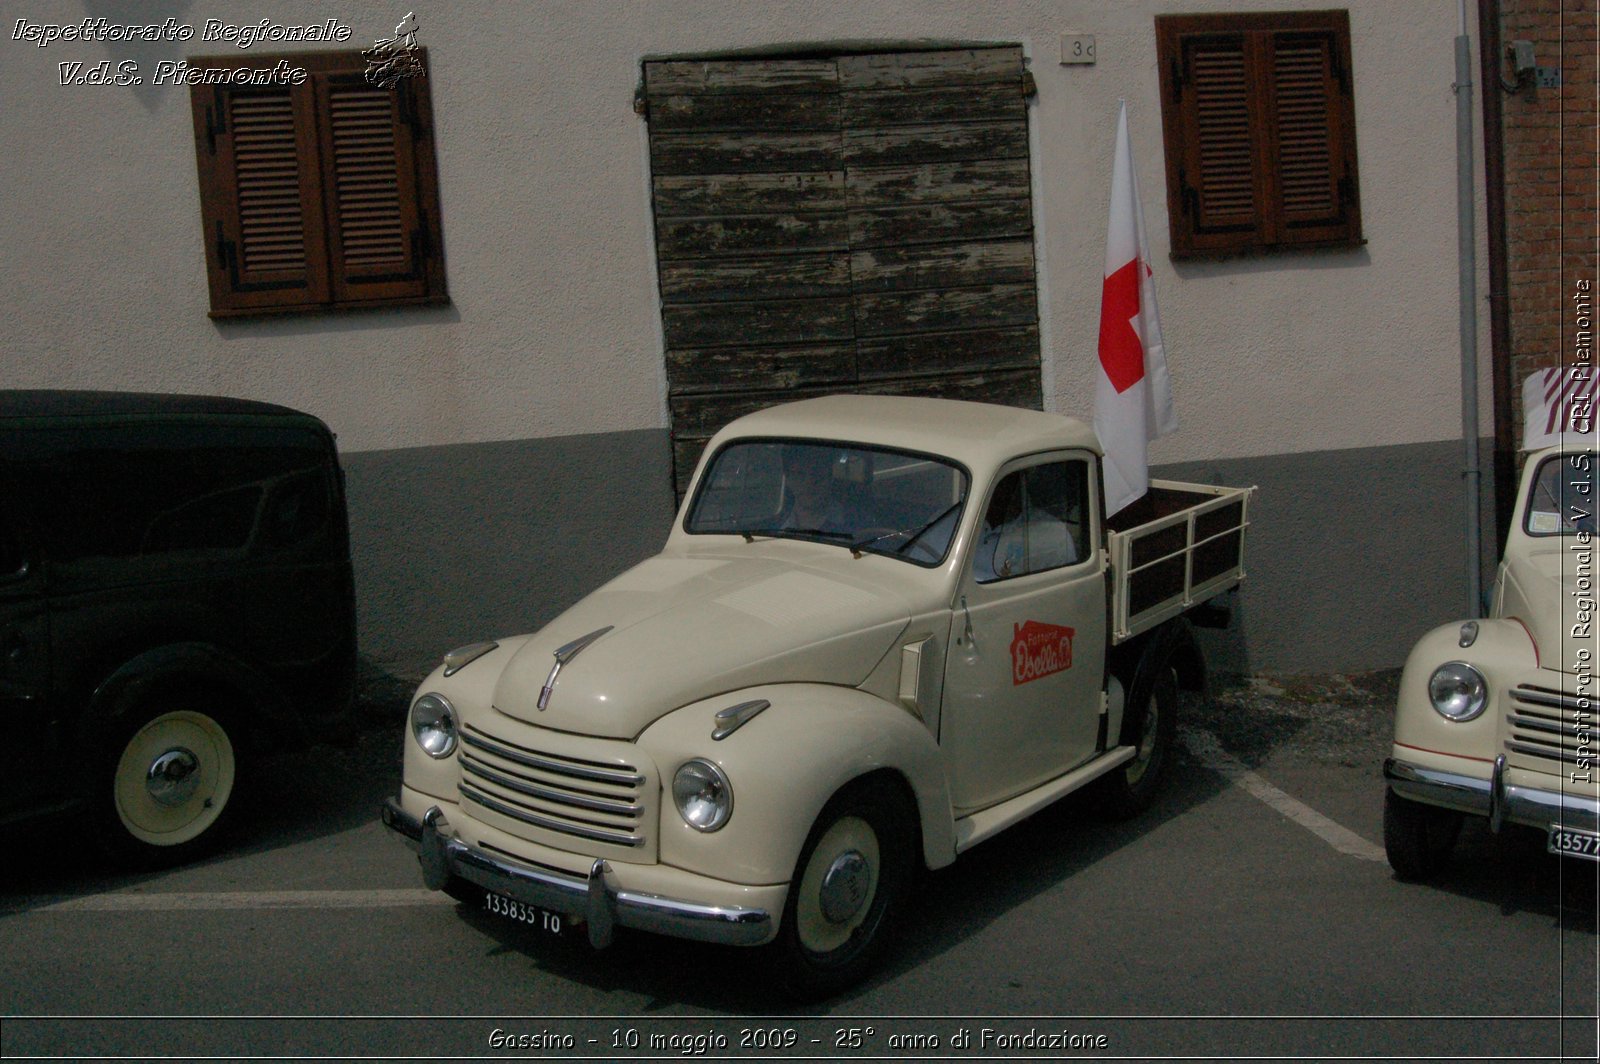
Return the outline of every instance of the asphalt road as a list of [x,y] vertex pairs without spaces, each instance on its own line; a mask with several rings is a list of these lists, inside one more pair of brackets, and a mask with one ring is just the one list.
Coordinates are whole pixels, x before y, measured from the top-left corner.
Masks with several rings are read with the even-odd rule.
[[858,990],[800,1010],[770,993],[757,955],[627,934],[600,954],[580,940],[549,939],[422,890],[414,857],[378,827],[374,808],[398,783],[399,728],[368,731],[352,749],[323,749],[271,762],[230,846],[211,860],[175,871],[136,877],[108,875],[84,858],[73,840],[15,831],[0,882],[0,1054],[54,1057],[405,1057],[959,1059],[1043,1057],[1589,1059],[1596,1053],[1596,866],[1550,858],[1536,833],[1494,835],[1469,824],[1448,874],[1426,887],[1395,882],[1381,856],[1381,760],[1386,750],[1392,676],[1232,687],[1209,706],[1189,705],[1183,749],[1161,803],[1134,822],[1111,823],[1072,797],[922,879],[887,964]]

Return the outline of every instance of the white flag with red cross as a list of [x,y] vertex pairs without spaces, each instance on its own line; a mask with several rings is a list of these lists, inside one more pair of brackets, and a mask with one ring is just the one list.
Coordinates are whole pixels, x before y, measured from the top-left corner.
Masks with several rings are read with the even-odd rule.
[[1523,450],[1532,450],[1590,437],[1591,443],[1595,437],[1597,386],[1600,375],[1591,364],[1580,363],[1546,369],[1529,376],[1523,384],[1524,423]]
[[1144,224],[1129,140],[1125,101],[1119,107],[1103,285],[1098,351],[1100,367],[1095,395],[1094,426],[1104,450],[1105,512],[1112,515],[1148,492],[1148,442],[1175,431],[1176,425]]

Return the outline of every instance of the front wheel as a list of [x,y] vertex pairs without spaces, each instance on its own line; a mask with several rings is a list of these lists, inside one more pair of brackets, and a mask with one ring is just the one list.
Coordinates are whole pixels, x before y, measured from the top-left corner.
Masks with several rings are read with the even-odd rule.
[[103,840],[114,857],[145,867],[166,866],[190,859],[213,842],[231,809],[240,766],[236,743],[222,715],[204,708],[155,708],[135,714],[119,732],[110,752],[109,778],[102,813]]
[[900,789],[880,782],[842,790],[823,810],[803,847],[787,898],[779,935],[771,947],[780,982],[791,996],[805,1000],[832,995],[857,982],[869,971],[889,933],[914,868],[916,825],[914,806]]
[[1422,881],[1434,877],[1446,864],[1460,831],[1463,817],[1459,812],[1412,801],[1396,794],[1391,788],[1385,792],[1383,825],[1386,856],[1398,879],[1409,881]]

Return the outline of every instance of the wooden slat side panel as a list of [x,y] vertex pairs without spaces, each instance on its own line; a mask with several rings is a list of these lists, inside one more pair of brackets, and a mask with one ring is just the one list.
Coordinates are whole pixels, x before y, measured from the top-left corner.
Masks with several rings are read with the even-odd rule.
[[851,255],[851,278],[857,292],[866,293],[945,286],[969,287],[990,284],[1032,283],[1036,274],[1032,240],[1016,239],[963,243],[870,248],[853,251]]
[[731,419],[778,402],[843,391],[963,396],[1038,408],[1041,402],[1027,123],[1020,48],[839,57],[834,81],[815,68],[756,63],[645,64],[659,266],[676,487],[683,491],[706,438]]
[[1015,120],[1024,113],[1025,101],[1017,80],[1004,83],[968,86],[845,92],[840,99],[845,126],[882,128],[901,125]]
[[787,300],[665,305],[661,311],[668,349],[730,345],[774,343],[810,343],[851,339],[852,335],[852,304],[848,298],[831,299]]
[[860,340],[857,344],[857,370],[862,381],[901,379],[931,376],[960,376],[975,372],[1016,369],[1037,371],[1040,363],[1040,340],[1037,326],[1030,325],[1014,328],[923,333]]
[[1190,42],[1185,54],[1195,137],[1191,183],[1195,193],[1196,228],[1201,231],[1244,228],[1253,230],[1258,225],[1259,207],[1256,186],[1256,149],[1249,104],[1250,87],[1244,36],[1208,38]]
[[1003,159],[1028,159],[1028,134],[1025,120],[968,124],[954,123],[844,130],[844,164],[851,168],[877,166]]
[[644,64],[646,93],[650,96],[684,94],[835,93],[839,87],[838,67],[832,59],[804,60],[751,60],[688,61],[652,61]]
[[1037,323],[1037,306],[1034,285],[1019,284],[860,295],[855,301],[856,331],[860,337],[875,337],[976,328],[985,329]]
[[904,208],[895,210],[857,211],[849,214],[850,243],[853,248],[894,247],[962,241],[1009,239],[1029,236],[1032,232],[1031,202],[1019,199]]
[[964,50],[939,50],[843,56],[838,59],[839,85],[845,90],[912,89],[951,85],[972,86],[1001,83],[1019,85],[1023,51],[1015,46]]
[[735,130],[709,133],[661,134],[651,136],[651,166],[654,175],[753,173],[764,174],[838,170],[842,163],[842,147],[837,132],[767,133],[742,133]]
[[823,385],[853,386],[857,377],[856,348],[848,343],[838,344],[775,346],[735,346],[705,349],[682,348],[668,351],[667,362],[673,395],[716,393],[744,393],[766,390],[784,390]]
[[663,259],[695,258],[704,259],[731,256],[747,256],[756,252],[799,253],[847,249],[848,243],[848,219],[844,214],[766,215],[757,214],[661,219],[657,227],[658,254]]
[[663,261],[658,268],[662,301],[667,304],[780,298],[791,299],[830,296],[848,298],[851,288],[851,265],[849,256],[842,252],[814,255],[789,254],[708,260]]
[[655,211],[658,217],[701,216],[721,214],[785,213],[790,214],[823,211],[843,211],[847,204],[844,172],[837,170],[810,173],[674,175],[655,177],[653,181]]
[[925,203],[1001,199],[1028,199],[1031,193],[1028,160],[1023,158],[871,167],[852,167],[847,175],[846,201],[852,209],[895,208]]

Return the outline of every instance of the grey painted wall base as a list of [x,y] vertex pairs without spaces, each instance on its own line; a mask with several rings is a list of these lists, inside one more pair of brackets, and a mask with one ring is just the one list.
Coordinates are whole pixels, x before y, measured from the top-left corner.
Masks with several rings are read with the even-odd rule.
[[429,670],[447,650],[466,643],[535,630],[602,582],[662,549],[673,515],[668,435],[663,429],[533,440],[358,453],[344,455],[362,654],[377,667],[411,678]]
[[[1257,486],[1247,544],[1247,580],[1236,597],[1233,625],[1227,631],[1201,634],[1210,665],[1217,672],[1285,674],[1364,671],[1401,666],[1417,638],[1434,627],[1465,617],[1468,605],[1462,445],[1457,441],[1179,464],[1153,469],[1153,476],[1202,483]],[[1483,587],[1491,584],[1500,549],[1494,538],[1492,460],[1484,462],[1481,513]],[[1482,454],[1492,456],[1492,441],[1483,441]]]
[[[414,678],[459,644],[535,629],[604,581],[661,549],[673,519],[668,435],[665,429],[345,455],[363,654],[380,668]],[[1462,618],[1466,607],[1461,446],[1448,442],[1181,464],[1154,469],[1155,476],[1206,483],[1258,486],[1248,543],[1248,576],[1229,631],[1201,633],[1213,668],[1217,672],[1351,672],[1399,666],[1417,638],[1432,627]],[[1492,531],[1492,469],[1484,469],[1484,529]],[[1485,531],[1484,585],[1488,587],[1499,547]]]

